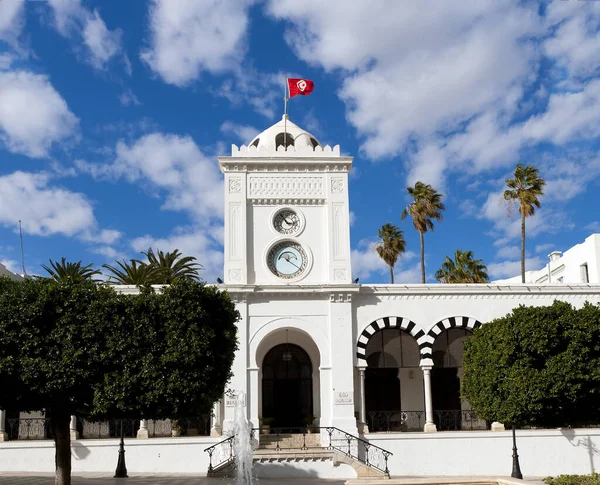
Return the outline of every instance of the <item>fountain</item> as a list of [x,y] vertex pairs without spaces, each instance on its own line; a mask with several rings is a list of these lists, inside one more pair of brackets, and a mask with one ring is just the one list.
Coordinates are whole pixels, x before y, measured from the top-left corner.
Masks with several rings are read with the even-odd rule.
[[252,474],[253,460],[253,451],[251,431],[251,426],[246,417],[244,393],[240,391],[236,393],[234,413],[234,433],[235,471],[236,480],[234,485],[254,485],[256,481]]

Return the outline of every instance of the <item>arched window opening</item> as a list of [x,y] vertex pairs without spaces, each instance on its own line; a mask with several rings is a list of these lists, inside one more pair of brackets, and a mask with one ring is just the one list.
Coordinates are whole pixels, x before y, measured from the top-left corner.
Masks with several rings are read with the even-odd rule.
[[284,145],[284,142],[286,148],[290,146],[294,146],[294,140],[293,136],[289,133],[285,134],[286,133],[279,133],[276,137],[275,144],[277,148]]
[[313,149],[320,145],[318,141],[313,137],[312,138],[311,136],[310,141],[312,145]]
[[251,143],[251,146],[259,147],[258,146],[260,139],[261,138],[257,138]]
[[398,328],[385,328],[372,335],[366,346],[366,359],[368,367],[365,371],[365,399],[367,423],[371,432],[386,431],[409,431],[422,429],[424,412],[423,389],[423,382],[419,362],[420,358],[418,344],[410,334]]
[[463,364],[464,341],[472,334],[470,330],[462,328],[450,328],[439,335],[434,342],[432,350],[434,365],[435,367],[452,368],[461,368]]

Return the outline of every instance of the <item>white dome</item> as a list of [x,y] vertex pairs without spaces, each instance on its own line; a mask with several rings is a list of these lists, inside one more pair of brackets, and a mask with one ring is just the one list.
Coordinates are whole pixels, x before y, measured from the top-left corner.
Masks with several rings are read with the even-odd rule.
[[314,149],[317,146],[321,146],[320,142],[311,134],[290,121],[287,115],[283,115],[282,119],[258,135],[250,142],[248,146],[255,146],[260,149],[261,148],[271,151],[276,151],[277,147],[284,145],[284,138],[286,146],[293,146],[297,148],[301,148],[310,147]]

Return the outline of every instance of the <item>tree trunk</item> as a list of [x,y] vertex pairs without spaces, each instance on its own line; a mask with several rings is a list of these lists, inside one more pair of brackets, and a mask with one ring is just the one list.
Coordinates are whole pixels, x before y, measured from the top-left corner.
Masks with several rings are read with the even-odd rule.
[[521,216],[521,267],[522,283],[525,283],[525,217],[522,213]]
[[70,438],[70,414],[58,413],[50,414],[50,425],[55,444],[55,485],[71,485],[71,461]]
[[425,270],[424,251],[424,234],[421,232],[419,232],[420,236],[420,242],[421,262],[421,267],[422,283],[425,284],[426,282]]
[[394,284],[394,277],[393,270],[393,266],[390,266],[390,274],[391,284]]

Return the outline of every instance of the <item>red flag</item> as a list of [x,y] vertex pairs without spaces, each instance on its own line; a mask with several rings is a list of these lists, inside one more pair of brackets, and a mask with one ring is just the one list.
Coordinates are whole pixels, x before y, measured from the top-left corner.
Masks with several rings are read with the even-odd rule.
[[306,79],[288,78],[289,93],[289,97],[291,98],[297,95],[307,95],[311,93],[314,89],[314,85],[313,81]]

